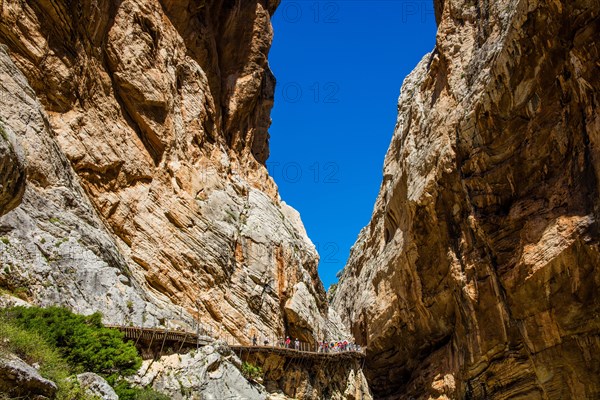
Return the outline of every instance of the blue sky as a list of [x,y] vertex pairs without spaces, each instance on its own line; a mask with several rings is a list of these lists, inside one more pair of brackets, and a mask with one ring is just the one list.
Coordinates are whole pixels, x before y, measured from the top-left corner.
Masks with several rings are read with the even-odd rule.
[[279,187],[282,199],[299,211],[309,236],[316,245],[321,256],[319,272],[326,289],[337,281],[336,273],[343,268],[359,232],[369,221],[382,178],[383,160],[392,136],[397,114],[397,102],[402,81],[426,53],[433,49],[436,29],[432,0],[422,1],[387,0],[301,1],[283,0],[273,18],[275,36],[269,58],[277,83],[270,144],[271,156],[266,165]]

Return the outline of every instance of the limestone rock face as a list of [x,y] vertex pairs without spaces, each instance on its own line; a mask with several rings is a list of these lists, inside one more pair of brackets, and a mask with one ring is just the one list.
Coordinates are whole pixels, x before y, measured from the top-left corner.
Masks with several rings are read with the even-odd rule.
[[278,394],[286,398],[295,399],[367,400],[372,400],[372,396],[365,376],[361,368],[362,361],[353,359],[335,360],[329,359],[312,362],[308,360],[287,360],[279,355],[275,354],[256,353],[248,356],[248,362],[253,365],[260,365],[263,373],[263,383],[268,392],[274,395]]
[[[65,304],[80,312],[104,311],[109,323],[142,325],[189,325],[198,316],[203,323],[246,343],[252,328],[266,335],[291,334],[309,342],[327,332],[326,324],[307,326],[306,320],[289,320],[285,308],[300,283],[314,322],[327,319],[326,296],[317,274],[318,256],[295,211],[282,202],[264,164],[268,156],[268,133],[275,81],[266,61],[272,37],[270,19],[278,0],[231,1],[211,0],[38,1],[30,3],[8,0],[0,4],[0,42],[7,44],[12,63],[4,55],[0,112],[26,152],[30,185],[22,207],[0,220],[5,237],[0,282],[9,288],[26,287],[31,300],[43,304]],[[12,273],[2,275],[6,265]]]
[[20,203],[25,189],[26,177],[25,166],[26,162],[21,150],[16,141],[14,134],[10,128],[4,125],[3,120],[0,119],[0,212],[0,216],[5,214],[15,208]]
[[600,397],[600,297],[600,261],[598,223],[598,176],[600,172],[599,61],[600,5],[596,0],[561,1],[513,0],[489,1],[444,0],[436,3],[439,25],[435,50],[426,56],[404,82],[400,97],[398,123],[385,161],[383,181],[370,224],[359,234],[332,304],[360,343],[368,346],[367,375],[376,398],[556,399]]
[[162,357],[156,361],[152,360],[145,361],[137,375],[131,379],[132,383],[145,387],[150,387],[166,395],[173,400],[201,399],[214,400],[224,399],[255,400],[263,400],[267,398],[267,394],[263,387],[256,384],[252,384],[244,378],[240,370],[241,362],[231,351],[228,347],[217,343],[217,344],[204,347],[198,351],[180,355],[176,354]]
[[131,273],[118,248],[83,191],[75,174],[53,138],[53,133],[49,127],[47,116],[26,79],[15,66],[4,49],[0,47],[0,79],[1,85],[0,106],[6,131],[13,132],[27,159],[27,186],[21,205],[0,219],[0,230],[4,238],[0,243],[0,258],[2,265],[0,272],[0,286],[9,291],[17,291],[42,305],[62,305],[82,313],[104,311],[106,322],[118,323],[125,320],[141,322],[144,310],[149,324],[172,316],[167,306],[131,279]]

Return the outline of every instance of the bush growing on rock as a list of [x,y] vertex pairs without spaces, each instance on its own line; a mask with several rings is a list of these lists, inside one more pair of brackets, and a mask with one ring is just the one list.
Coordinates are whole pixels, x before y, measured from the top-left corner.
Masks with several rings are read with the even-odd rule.
[[[71,367],[58,350],[49,344],[42,336],[35,332],[31,332],[19,326],[12,321],[4,317],[0,316],[0,357],[4,357],[10,354],[14,354],[29,364],[38,366],[41,376],[56,383],[58,387],[56,395],[56,400],[96,400],[86,394],[76,382],[68,378],[72,373]],[[0,393],[0,399],[9,398],[11,397],[3,397]]]
[[101,322],[101,315],[97,313],[89,316],[76,315],[66,309],[57,307],[42,308],[34,307],[27,308],[21,307],[15,307],[7,311],[9,317],[26,330],[37,333],[58,349],[65,359],[76,369],[81,372],[87,371],[96,373],[113,382],[120,376],[127,376],[135,373],[141,364],[141,359],[134,345],[123,341],[123,334],[115,330],[105,328]]
[[169,398],[149,388],[133,388],[123,377],[133,374],[138,370],[141,364],[141,358],[133,344],[124,342],[122,333],[102,326],[101,315],[97,313],[90,316],[77,315],[64,308],[13,307],[6,310],[0,317],[0,352],[14,353],[30,364],[39,364],[42,375],[58,384],[57,400],[92,400],[70,376],[83,372],[94,372],[104,377],[115,390],[121,400],[169,400]]
[[59,387],[56,400],[93,400],[80,387],[76,380],[69,377],[82,372],[93,372],[105,378],[119,396],[119,400],[169,400],[169,398],[149,388],[134,388],[123,377],[134,374],[139,368],[142,361],[134,345],[123,341],[123,333],[102,326],[102,317],[99,313],[88,316],[74,314],[65,308],[55,307],[44,308],[34,307],[14,307],[5,310],[0,316],[0,353],[13,353],[30,364],[39,365],[42,376],[57,383]]
[[247,362],[242,363],[242,367],[241,371],[244,377],[250,380],[254,380],[262,378],[263,373],[261,368]]
[[115,385],[115,391],[119,396],[119,400],[170,400],[170,397],[157,392],[150,388],[141,388],[133,387],[126,381],[122,381]]

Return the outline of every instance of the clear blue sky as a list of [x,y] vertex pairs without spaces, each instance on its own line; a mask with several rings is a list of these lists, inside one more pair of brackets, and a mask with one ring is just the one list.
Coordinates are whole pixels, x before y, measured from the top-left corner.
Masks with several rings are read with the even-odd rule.
[[269,58],[277,83],[270,144],[271,156],[266,164],[279,187],[282,199],[299,211],[309,236],[317,247],[321,257],[319,272],[326,289],[337,281],[336,273],[343,268],[359,232],[369,221],[382,178],[383,160],[392,136],[397,114],[397,102],[402,81],[426,53],[433,49],[436,29],[433,11],[433,0],[421,1],[390,0],[386,1],[299,1],[283,0],[273,19],[275,36]]

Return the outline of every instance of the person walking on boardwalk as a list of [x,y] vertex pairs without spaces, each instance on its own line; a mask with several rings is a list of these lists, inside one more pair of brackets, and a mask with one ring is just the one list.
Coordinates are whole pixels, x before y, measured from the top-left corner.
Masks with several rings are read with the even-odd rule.
[[290,336],[287,336],[285,342],[285,346],[286,348],[290,348],[291,341],[289,337]]
[[294,345],[296,350],[299,350],[300,346],[299,343],[300,345],[298,338],[296,338],[295,341]]
[[255,333],[252,339],[253,343],[253,346],[257,346],[257,338]]

